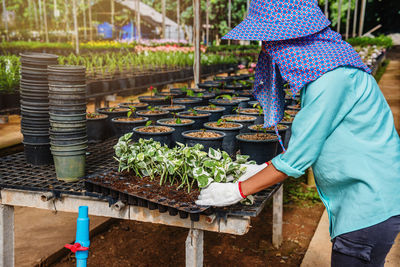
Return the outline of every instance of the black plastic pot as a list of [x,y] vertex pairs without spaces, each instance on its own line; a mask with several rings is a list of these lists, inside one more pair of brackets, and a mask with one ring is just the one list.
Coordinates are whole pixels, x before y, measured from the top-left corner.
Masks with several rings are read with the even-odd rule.
[[208,130],[216,133],[220,135],[219,137],[209,138],[205,138],[193,137],[186,135],[193,132],[202,132],[202,130],[189,130],[191,131],[186,131],[182,133],[182,137],[183,136],[185,140],[185,144],[189,145],[190,146],[194,146],[197,144],[201,144],[204,146],[203,150],[207,152],[208,152],[209,148],[211,147],[215,149],[222,149],[222,143],[225,136],[225,133],[221,132],[222,131]]
[[91,95],[101,93],[103,92],[103,86],[102,82],[98,80],[95,80],[87,83],[87,88],[86,92],[88,96]]
[[202,93],[201,100],[202,98],[202,102],[198,104],[200,105],[199,106],[209,105],[208,104],[210,99],[216,98],[214,97],[217,96],[213,93]]
[[127,133],[128,133],[132,132],[133,128],[140,126],[144,126],[148,120],[149,119],[145,117],[141,117],[141,120],[133,121],[122,121],[118,119],[125,118],[126,118],[126,116],[124,117],[118,117],[114,118],[111,120],[117,132],[116,133],[117,137],[120,137]]
[[26,142],[25,144],[24,142],[24,152],[27,163],[34,165],[49,165],[53,164],[53,158],[50,151],[50,144],[48,143],[39,144],[31,143]]
[[[289,126],[285,125],[281,125],[284,126],[284,129],[278,129],[278,132],[281,137],[282,142],[284,145],[285,147],[286,137],[286,133],[289,128]],[[276,134],[275,131],[276,130],[266,130],[264,131],[263,129],[259,130],[256,128],[254,128],[258,125],[257,124],[248,127],[251,132],[264,132],[272,134]],[[280,144],[278,144],[277,153],[278,154],[282,153],[283,151],[283,150]],[[263,125],[261,124],[260,124],[259,125]]]
[[117,107],[118,111],[110,111],[110,108],[101,108],[97,109],[97,111],[98,113],[108,115],[106,122],[107,125],[105,133],[106,133],[106,138],[111,137],[116,135],[117,131],[117,130],[112,122],[112,119],[116,117],[122,117],[126,116],[129,110],[128,108],[118,108]]
[[49,96],[49,105],[58,105],[63,106],[64,104],[67,105],[79,105],[86,106],[87,103],[86,98],[82,98],[72,99],[65,99],[57,98]]
[[225,84],[224,87],[224,89],[233,90],[244,90],[244,86],[241,84]]
[[209,103],[219,106],[221,106],[225,107],[223,114],[224,115],[232,114],[233,113],[233,109],[237,107],[238,106],[240,101],[226,101],[222,99],[211,99],[210,98]]
[[142,111],[137,111],[136,114],[141,117],[145,117],[149,119],[148,120],[152,121],[152,124],[156,124],[156,121],[160,119],[167,118],[169,116],[170,112],[165,110],[160,110],[160,113],[156,114],[147,114],[145,113],[149,110],[140,110]]
[[222,84],[221,82],[213,81],[206,81],[202,83],[198,83],[197,85],[198,87],[203,89],[210,90],[216,88],[221,88]]
[[[61,98],[67,98],[67,99],[71,97],[71,95],[75,96],[75,98],[85,98],[86,96],[86,86],[85,84],[73,85],[65,84],[59,85],[53,84],[49,84],[49,94],[56,97],[60,95],[60,99]],[[61,96],[62,95],[69,95],[67,96]]]
[[201,105],[202,99],[203,98],[191,97],[187,97],[185,98],[181,98],[174,100],[174,104],[180,105],[184,105],[186,110],[188,110],[193,108],[196,106]]
[[106,117],[98,118],[88,118],[87,121],[87,130],[88,142],[91,143],[97,143],[103,141],[107,138],[107,121],[108,115],[102,114]]
[[222,116],[225,109],[225,107],[219,107],[221,106],[215,107],[219,109],[217,110],[204,110],[200,108],[207,107],[209,106],[196,106],[198,107],[194,107],[194,111],[195,110],[198,112],[206,112],[211,113],[210,118],[209,116],[209,121],[218,121],[221,117]]
[[140,102],[149,104],[151,106],[163,105],[167,105],[170,101],[167,97],[159,96],[140,96],[138,98]]
[[67,139],[71,138],[72,139],[77,138],[81,138],[86,136],[87,134],[87,130],[85,129],[80,129],[68,132],[57,132],[50,129],[49,132],[49,134],[53,137],[59,138],[62,139]]
[[122,102],[124,103],[119,103],[118,106],[121,107],[126,108],[135,107],[137,111],[138,110],[146,110],[149,105],[147,103],[131,102]]
[[235,155],[238,149],[238,142],[236,138],[236,135],[240,134],[239,133],[241,128],[243,128],[243,125],[239,123],[233,123],[238,125],[237,126],[232,128],[230,128],[214,127],[210,125],[213,122],[209,122],[204,124],[205,129],[216,130],[225,133],[225,137],[223,139],[222,146],[222,150],[226,151],[229,155]]
[[278,123],[289,127],[288,128],[287,131],[286,129],[284,140],[286,140],[282,143],[284,143],[284,147],[287,148],[291,137],[291,132],[292,134],[291,130],[292,122],[286,122],[280,121],[282,122]]
[[[147,126],[139,126],[132,129],[138,139],[142,138],[145,139],[152,139],[168,146],[171,147],[172,143],[172,135],[175,130],[174,128],[170,127],[169,126],[170,130],[171,131],[158,133],[144,132],[140,131],[141,127],[142,128]],[[164,126],[148,126],[151,127],[166,127]]]
[[180,88],[174,88],[170,89],[171,94],[172,93],[179,94],[178,98],[183,97],[185,97],[187,93]]
[[[252,125],[256,121],[256,117],[255,116],[241,115],[225,115],[221,117],[222,119],[227,119],[227,120],[230,121],[242,124],[243,126],[243,127],[240,131],[240,133],[249,133],[250,131],[248,128],[248,126]],[[250,119],[228,119],[226,118],[232,117],[230,116],[241,117],[253,117]]]
[[255,160],[259,164],[265,163],[273,158],[277,155],[277,148],[279,143],[277,137],[273,139],[267,140],[248,140],[243,138],[243,135],[254,135],[257,133],[247,133],[243,134],[240,134],[235,137],[239,142],[240,153],[243,155],[249,155],[251,160]]
[[191,121],[187,123],[175,124],[164,123],[167,121],[173,120],[175,119],[168,118],[166,119],[162,119],[157,121],[157,124],[164,126],[172,127],[176,130],[172,133],[172,146],[176,146],[176,142],[184,143],[185,141],[181,133],[192,129],[192,127],[195,122],[194,120],[189,120]]
[[49,112],[50,118],[50,119],[54,121],[67,122],[77,121],[81,121],[86,119],[86,113],[67,114],[57,114]]
[[248,107],[248,103],[250,100],[250,98],[248,97],[233,97],[233,100],[238,100],[239,102],[238,107],[241,108],[246,108]]
[[171,113],[176,113],[184,111],[186,109],[185,105],[176,105],[174,104],[173,106],[169,105],[156,106],[156,108],[159,108],[161,110],[169,111],[171,116]]
[[51,135],[50,137],[51,143],[52,145],[59,146],[67,146],[79,144],[86,144],[88,140],[87,136],[70,138],[62,138],[58,136],[55,136]]
[[238,110],[238,112],[240,115],[245,115],[252,116],[256,117],[256,121],[255,119],[254,124],[263,124],[264,122],[264,114],[261,114],[261,115],[257,112],[252,112],[251,110],[242,109]]
[[50,142],[49,135],[48,131],[44,133],[38,133],[30,132],[26,130],[22,130],[21,132],[23,133],[23,142],[35,144],[48,143]]
[[80,104],[76,105],[74,104],[70,105],[64,104],[66,105],[54,105],[54,104],[49,107],[49,112],[56,114],[71,114],[82,113],[86,112],[86,105],[82,105]]
[[198,112],[198,115],[189,115],[192,113],[189,111],[183,111],[185,112],[180,112],[176,115],[180,118],[190,119],[195,121],[195,122],[192,127],[195,130],[203,128],[204,123],[208,122],[211,115],[211,113],[207,112]]

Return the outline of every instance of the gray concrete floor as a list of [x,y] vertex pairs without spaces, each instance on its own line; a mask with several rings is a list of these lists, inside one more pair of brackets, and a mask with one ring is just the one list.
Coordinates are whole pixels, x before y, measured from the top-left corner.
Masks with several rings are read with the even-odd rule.
[[[319,224],[315,233],[311,241],[308,249],[302,262],[301,267],[330,267],[331,245],[329,233],[329,221],[328,216],[326,210],[325,210],[320,220]],[[388,255],[386,259],[385,267],[396,267],[400,266],[400,234]]]
[[[31,208],[15,207],[15,224],[15,266],[24,267],[39,265],[43,261],[61,249],[67,243],[72,243],[75,239],[76,223],[77,213],[72,213],[60,212],[54,213],[50,211]],[[107,218],[102,217],[90,216],[90,229],[92,230],[108,220]]]

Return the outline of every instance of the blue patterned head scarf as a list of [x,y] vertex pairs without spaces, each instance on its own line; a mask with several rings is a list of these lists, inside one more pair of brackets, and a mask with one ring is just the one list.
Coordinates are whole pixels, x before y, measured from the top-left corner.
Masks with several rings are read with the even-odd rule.
[[260,53],[255,73],[254,94],[264,111],[264,127],[276,126],[282,120],[284,113],[284,96],[283,83],[288,81],[293,98],[307,84],[317,79],[327,72],[332,70],[340,66],[349,66],[361,69],[369,73],[372,71],[364,64],[356,51],[347,42],[343,41],[340,35],[327,27],[321,31],[308,36],[292,39],[263,42],[262,50]]

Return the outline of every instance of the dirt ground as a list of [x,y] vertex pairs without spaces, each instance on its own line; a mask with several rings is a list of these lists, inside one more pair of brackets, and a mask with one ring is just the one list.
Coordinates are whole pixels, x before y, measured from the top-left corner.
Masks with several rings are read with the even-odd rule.
[[[272,205],[267,206],[259,216],[252,219],[252,227],[246,235],[242,236],[205,232],[204,241],[204,266],[299,266],[317,226],[323,210],[323,205],[315,199],[315,192],[309,190],[299,181],[286,186],[284,210],[283,245],[279,250],[274,249],[271,242],[272,236]],[[119,221],[106,232],[92,238],[88,266],[174,266],[185,266],[185,241],[188,231],[187,229],[166,226],[162,225],[129,221]],[[52,266],[57,267],[74,266],[75,261],[72,254]]]

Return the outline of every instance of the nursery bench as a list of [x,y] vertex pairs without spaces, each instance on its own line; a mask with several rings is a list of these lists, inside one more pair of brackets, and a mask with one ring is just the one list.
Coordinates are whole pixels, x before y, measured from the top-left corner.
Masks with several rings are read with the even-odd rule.
[[[156,223],[172,226],[188,228],[189,232],[186,241],[186,266],[203,266],[203,244],[204,231],[208,231],[238,235],[243,235],[248,232],[251,224],[251,217],[255,217],[261,212],[268,200],[273,199],[273,231],[272,242],[275,247],[280,247],[282,240],[282,206],[283,190],[280,184],[267,189],[255,195],[255,203],[251,207],[239,204],[228,207],[217,209],[210,215],[200,215],[199,221],[192,221],[188,218],[184,219],[144,207],[130,205],[119,202],[113,203],[101,198],[94,193],[89,193],[84,190],[84,182],[70,183],[61,182],[57,180],[53,166],[31,166],[26,163],[23,152],[0,158],[0,186],[1,190],[0,219],[0,266],[14,266],[14,206],[30,207],[55,211],[77,212],[79,206],[84,205],[88,206],[90,215],[100,216],[145,222]],[[102,143],[89,146],[87,160],[87,174],[91,174],[109,171],[116,167],[112,160],[113,146],[116,142],[115,138]]]

